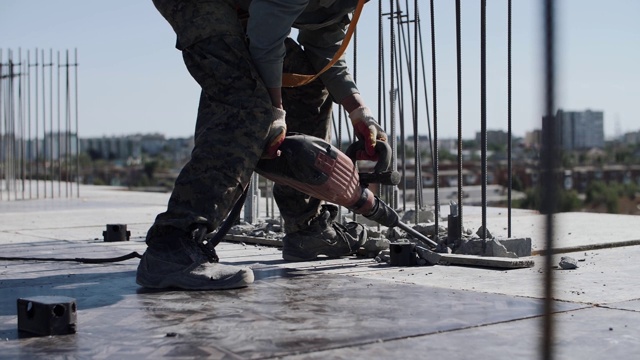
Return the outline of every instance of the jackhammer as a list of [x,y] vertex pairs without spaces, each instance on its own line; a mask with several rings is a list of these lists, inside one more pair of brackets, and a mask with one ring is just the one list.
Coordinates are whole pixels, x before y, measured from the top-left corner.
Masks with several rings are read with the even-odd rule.
[[375,147],[378,160],[373,173],[358,173],[355,166],[356,154],[364,148],[364,143],[359,141],[351,145],[347,150],[347,154],[321,139],[311,136],[299,134],[288,134],[279,149],[281,153],[277,158],[260,160],[256,169],[257,173],[278,184],[286,185],[315,198],[337,204],[380,224],[389,227],[398,227],[435,248],[437,243],[400,221],[398,213],[376,196],[368,188],[369,183],[379,183],[385,185],[395,185],[399,183],[400,175],[394,171],[390,171],[391,153],[389,146],[386,142],[378,141]]

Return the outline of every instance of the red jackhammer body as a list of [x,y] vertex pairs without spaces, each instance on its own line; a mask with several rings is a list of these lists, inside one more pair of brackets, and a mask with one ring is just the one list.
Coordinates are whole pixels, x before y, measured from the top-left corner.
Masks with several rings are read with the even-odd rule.
[[[286,137],[280,148],[281,155],[273,159],[264,159],[259,162],[256,172],[278,184],[287,185],[310,196],[337,204],[380,224],[389,227],[399,227],[435,247],[436,243],[399,221],[398,213],[371,192],[367,187],[367,183],[378,182],[383,184],[396,185],[399,179],[397,172],[383,171],[388,165],[391,154],[386,143],[380,142],[375,146],[380,158],[375,170],[378,174],[369,174],[360,176],[354,163],[356,150],[350,147],[347,151],[351,158],[328,143],[321,139],[307,135],[293,134]],[[367,179],[364,183],[362,178]]]

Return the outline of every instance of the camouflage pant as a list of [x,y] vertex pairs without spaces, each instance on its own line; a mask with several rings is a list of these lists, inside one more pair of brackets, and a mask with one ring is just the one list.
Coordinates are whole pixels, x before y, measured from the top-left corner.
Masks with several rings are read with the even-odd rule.
[[[175,30],[187,69],[202,88],[195,131],[194,146],[190,160],[179,173],[165,213],[159,214],[147,236],[147,241],[159,238],[170,229],[177,228],[188,231],[196,224],[205,224],[211,232],[217,228],[239,198],[249,182],[255,167],[266,145],[266,139],[272,118],[270,97],[251,60],[243,29],[238,20],[232,0],[220,0],[207,2],[191,0],[154,0],[155,5]],[[332,103],[324,86],[319,80],[299,88],[283,89],[283,104],[285,108],[288,131],[305,133],[329,140]],[[274,186],[274,196],[285,221],[285,229],[289,232],[302,228],[309,219],[317,214],[320,202],[287,187]],[[314,72],[304,52],[293,40],[288,39],[284,71],[310,74]]]

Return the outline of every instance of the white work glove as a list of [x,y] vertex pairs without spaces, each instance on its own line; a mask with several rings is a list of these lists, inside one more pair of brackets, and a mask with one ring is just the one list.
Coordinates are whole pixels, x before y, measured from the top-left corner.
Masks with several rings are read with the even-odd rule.
[[377,156],[375,150],[376,140],[387,141],[387,135],[375,119],[370,109],[365,106],[360,106],[348,114],[354,128],[354,132],[357,138],[365,142],[365,154],[361,154],[368,160],[377,160]]
[[285,110],[276,107],[272,107],[273,116],[273,120],[271,124],[267,138],[267,144],[264,152],[261,158],[271,159],[277,157],[279,151],[278,149],[282,143],[284,141],[287,129],[286,121],[285,120],[286,114]]

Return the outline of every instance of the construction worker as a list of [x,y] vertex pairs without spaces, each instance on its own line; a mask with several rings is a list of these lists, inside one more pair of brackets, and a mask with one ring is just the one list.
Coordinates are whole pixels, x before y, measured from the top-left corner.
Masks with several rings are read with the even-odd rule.
[[[177,34],[177,44],[189,72],[202,88],[197,118],[192,156],[177,178],[166,211],[157,216],[146,237],[147,248],[137,270],[137,284],[148,288],[223,289],[243,287],[254,281],[252,269],[219,263],[214,247],[205,236],[218,228],[248,185],[257,163],[262,157],[275,157],[287,131],[312,135],[329,141],[331,121],[332,102],[339,103],[348,111],[357,137],[368,140],[367,153],[373,157],[375,139],[387,138],[363,100],[342,58],[310,84],[293,88],[282,88],[282,73],[315,74],[329,63],[341,44],[358,0],[154,0],[154,5]],[[319,255],[338,257],[353,254],[365,241],[366,233],[362,225],[356,223],[342,224],[335,221],[337,206],[321,205],[320,201],[285,186],[275,185],[274,196],[284,221],[283,258],[288,261],[311,261]],[[293,27],[299,30],[297,42],[288,37]]]

